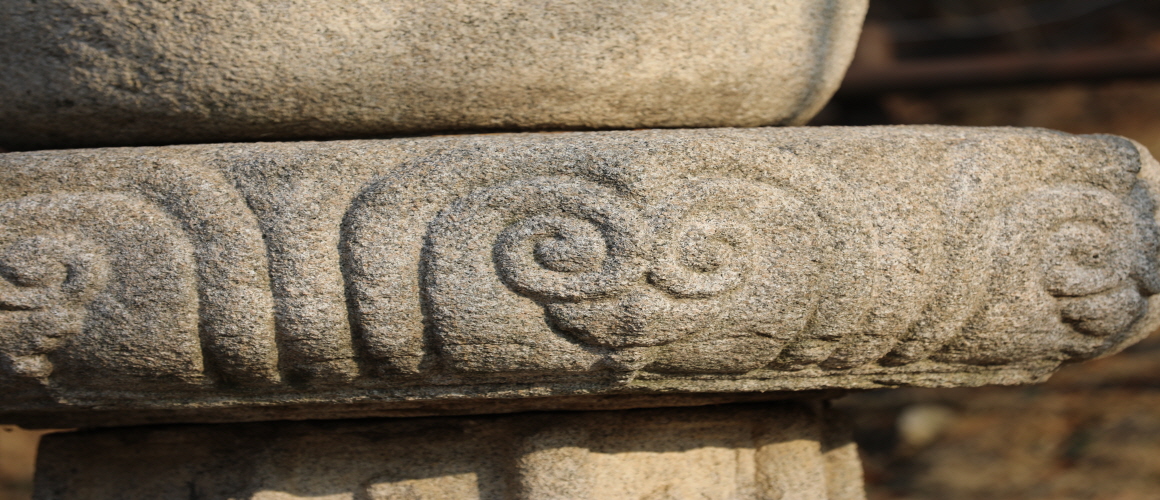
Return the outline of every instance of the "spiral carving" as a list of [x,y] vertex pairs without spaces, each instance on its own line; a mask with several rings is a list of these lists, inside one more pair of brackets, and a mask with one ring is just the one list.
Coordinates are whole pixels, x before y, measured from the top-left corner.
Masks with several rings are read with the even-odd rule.
[[4,347],[0,354],[0,370],[14,376],[41,379],[51,375],[53,366],[47,355],[60,348],[72,337],[81,333],[87,313],[86,306],[105,285],[108,277],[108,265],[103,250],[92,242],[66,234],[42,234],[18,239],[0,251],[0,311],[10,311],[0,317]]
[[1141,255],[1135,215],[1122,201],[1109,193],[1087,191],[1063,196],[1072,211],[1048,230],[1044,238],[1043,263],[1043,287],[1061,302],[1060,318],[1078,333],[1098,338],[1107,337],[1123,331],[1145,312],[1146,302],[1142,294],[1147,286],[1132,277],[1150,273],[1137,267],[1145,260]]
[[[460,360],[477,351],[501,331],[538,331],[511,341],[539,346],[550,345],[553,330],[578,343],[597,349],[597,361],[615,369],[634,370],[669,357],[656,349],[675,342],[711,342],[713,325],[726,320],[745,333],[752,347],[775,356],[778,339],[804,327],[812,299],[807,292],[817,267],[804,250],[817,242],[818,226],[810,210],[775,188],[735,180],[715,179],[674,182],[641,199],[589,182],[572,178],[535,178],[478,190],[448,206],[430,225],[425,249],[426,287],[434,323],[445,353]],[[492,286],[496,276],[504,288],[541,306],[544,317],[539,327],[521,307]],[[736,293],[746,294],[737,300],[750,308],[741,311],[726,299]],[[464,306],[473,300],[496,304],[496,309]],[[793,248],[770,248],[776,237],[783,237]],[[777,283],[749,283],[760,268],[763,280]],[[757,252],[757,241],[766,247],[764,253]]]
[[735,221],[710,220],[694,220],[687,223],[673,244],[662,250],[662,258],[650,271],[649,280],[658,287],[678,297],[693,298],[707,298],[729,291],[741,285],[750,269],[753,234],[751,228]]
[[95,290],[103,286],[107,278],[107,265],[102,250],[90,241],[80,240],[71,235],[37,235],[20,239],[6,247],[0,255],[0,276],[7,280],[6,290],[0,296],[0,308],[7,310],[42,310],[56,304],[84,302],[91,299]]
[[[70,359],[63,377],[83,379],[84,385],[111,383],[130,372],[192,378],[199,377],[202,366],[197,337],[195,280],[181,266],[190,264],[191,248],[174,234],[179,230],[154,208],[138,199],[116,194],[32,196],[0,205],[0,318],[0,354],[10,376],[43,379],[56,373],[54,358]],[[141,355],[157,341],[167,344],[168,354],[151,358]],[[100,369],[102,378],[82,372]]]
[[[1027,356],[1029,350],[1053,349],[1040,356],[1081,359],[1096,355],[1122,340],[1116,336],[1128,334],[1131,325],[1146,312],[1146,297],[1156,292],[1149,287],[1157,271],[1148,255],[1142,230],[1154,225],[1149,207],[1134,207],[1108,191],[1076,186],[1062,189],[1047,189],[1029,194],[998,220],[993,236],[998,240],[993,251],[994,266],[1007,272],[997,272],[992,284],[994,300],[975,321],[976,325],[953,342],[935,359],[981,363],[1007,362]],[[1057,322],[1042,322],[1044,316],[1057,318]],[[969,349],[986,354],[965,356]],[[978,345],[993,346],[989,349],[979,349]]]
[[575,301],[588,300],[616,295],[641,277],[649,248],[644,224],[635,210],[615,201],[609,194],[603,193],[591,198],[594,188],[575,184],[535,181],[512,186],[511,190],[535,200],[536,208],[553,210],[560,215],[536,214],[516,222],[504,229],[497,238],[494,253],[498,274],[507,285],[519,293],[547,300]]
[[[250,333],[234,311],[251,309],[254,303],[235,300],[253,296],[240,284],[254,279],[243,271],[250,262],[233,263],[219,254],[235,249],[238,238],[208,230],[211,224],[195,217],[197,205],[190,203],[180,207],[189,218],[181,221],[143,195],[121,192],[32,195],[0,203],[0,362],[9,376],[29,378],[96,388],[158,384],[164,387],[207,383],[206,358],[211,359],[210,377],[225,375],[234,380],[268,380],[267,366],[263,362],[268,353],[236,348],[240,345],[257,345],[266,339],[223,335],[232,332]],[[225,319],[236,324],[227,329],[218,327]],[[183,226],[184,221],[195,227],[191,232]],[[221,344],[230,344],[232,349],[221,349]]]
[[[641,211],[610,193],[592,196],[599,188],[568,179],[506,185],[504,191],[521,192],[522,196],[539,200],[536,212],[512,223],[499,233],[493,250],[497,274],[508,287],[543,304],[550,323],[587,344],[622,349],[661,346],[698,333],[720,312],[718,305],[705,300],[741,286],[749,267],[752,232],[743,222],[722,219],[712,205],[704,214],[695,209],[723,191],[703,183],[677,187],[673,205]],[[648,361],[648,356],[631,356],[632,360],[613,363],[637,366]]]
[[[519,293],[543,299],[572,302],[616,296],[645,274],[644,257],[654,260],[646,270],[649,283],[679,298],[705,298],[714,296],[740,286],[749,268],[753,234],[749,227],[739,221],[699,216],[670,221],[657,217],[649,217],[653,229],[645,230],[637,210],[603,199],[555,199],[565,183],[552,190],[527,194],[546,198],[549,205],[560,209],[566,216],[534,215],[506,227],[496,239],[495,254],[498,274],[507,285]],[[670,239],[659,241],[656,232],[667,233]]]
[[1113,213],[1100,222],[1110,227],[1105,229],[1092,220],[1070,220],[1061,224],[1048,234],[1045,245],[1043,285],[1047,291],[1063,303],[1060,312],[1062,320],[1078,332],[1095,337],[1105,337],[1123,331],[1144,312],[1146,305],[1139,286],[1129,278],[1135,263],[1130,247],[1124,247],[1121,237],[1132,234],[1132,219],[1125,213]]
[[[479,188],[449,203],[428,224],[421,256],[421,293],[435,345],[448,365],[464,371],[593,370],[597,367],[665,373],[736,373],[762,369],[835,371],[934,362],[997,364],[1026,359],[1086,357],[1123,342],[1120,338],[1145,311],[1146,296],[1156,292],[1155,257],[1148,252],[1152,210],[1118,194],[1092,186],[1064,184],[983,204],[972,191],[945,211],[931,203],[907,205],[905,223],[895,221],[892,204],[875,205],[881,193],[867,193],[850,206],[825,206],[827,198],[786,185],[727,178],[682,178],[606,185],[573,177],[539,177]],[[367,343],[386,352],[402,344],[386,336]],[[873,214],[856,218],[850,211],[860,203],[873,204]],[[371,248],[378,240],[360,240],[351,248]],[[359,312],[386,310],[364,301]]]

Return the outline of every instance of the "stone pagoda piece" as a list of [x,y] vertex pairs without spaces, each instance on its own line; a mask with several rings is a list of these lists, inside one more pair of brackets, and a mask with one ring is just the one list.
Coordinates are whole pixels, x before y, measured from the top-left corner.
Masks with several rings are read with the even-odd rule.
[[48,436],[40,447],[37,499],[721,499],[851,500],[863,498],[858,454],[826,401],[855,389],[1036,383],[1066,363],[1114,353],[1160,327],[1160,230],[1156,222],[1160,166],[1142,146],[1116,136],[1077,136],[1039,129],[936,127],[768,127],[804,123],[830,98],[851,58],[865,0],[587,1],[436,0],[235,2],[192,0],[0,2],[0,145],[17,151],[0,155],[0,423],[82,430]]

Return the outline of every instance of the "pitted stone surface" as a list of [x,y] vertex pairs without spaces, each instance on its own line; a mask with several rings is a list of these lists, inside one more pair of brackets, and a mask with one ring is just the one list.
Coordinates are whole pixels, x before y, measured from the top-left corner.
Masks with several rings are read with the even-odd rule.
[[599,129],[784,125],[806,123],[832,95],[851,61],[867,0],[664,0],[643,2],[615,0],[400,0],[378,1],[289,0],[277,2],[217,0],[40,0],[1,0],[0,13],[0,148],[25,149],[267,140],[376,137],[455,130]]
[[35,498],[40,500],[185,498],[271,500],[321,499],[334,500],[582,500],[705,499],[856,500],[864,498],[858,452],[829,414],[817,404],[776,404],[692,409],[636,410],[611,412],[535,413],[497,417],[471,417],[154,427],[60,434],[47,437],[40,453]]
[[1115,352],[1157,328],[1156,162],[1134,142],[1111,136],[1074,136],[1042,130],[929,127],[738,129],[466,136],[320,143],[238,144],[0,154],[0,336],[0,420],[43,426],[165,421],[205,421],[493,411],[512,409],[706,403],[734,397],[781,397],[793,391],[1025,383],[1040,380],[1061,363]]

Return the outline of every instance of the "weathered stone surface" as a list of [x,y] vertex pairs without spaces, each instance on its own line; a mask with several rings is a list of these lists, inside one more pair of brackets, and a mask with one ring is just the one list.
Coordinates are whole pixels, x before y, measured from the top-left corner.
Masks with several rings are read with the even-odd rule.
[[0,147],[16,149],[316,138],[352,138],[451,130],[580,129],[744,126],[802,124],[815,114],[836,89],[851,59],[867,0],[666,0],[643,2],[612,0],[525,1],[521,0],[401,0],[377,1],[290,0],[273,3],[217,0],[147,1],[88,0],[2,0],[0,10]]
[[284,500],[309,498],[330,500],[487,499],[566,500],[711,499],[854,500],[862,498],[860,465],[855,447],[819,405],[785,404],[775,405],[579,413],[535,413],[498,417],[472,417],[155,427],[51,435],[45,438],[39,458],[35,499],[157,499],[166,498]]
[[0,300],[1,420],[41,427],[156,421],[207,421],[644,405],[701,404],[744,393],[776,397],[791,391],[1026,383],[1040,380],[1061,363],[1114,352],[1158,327],[1157,298],[1156,161],[1131,141],[1111,136],[1073,136],[1038,129],[886,128],[737,129],[465,136],[354,142],[216,145],[0,154]]

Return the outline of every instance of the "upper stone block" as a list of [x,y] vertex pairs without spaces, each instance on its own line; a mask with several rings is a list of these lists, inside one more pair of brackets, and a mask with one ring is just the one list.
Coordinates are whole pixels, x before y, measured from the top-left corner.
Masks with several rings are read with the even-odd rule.
[[852,57],[867,0],[553,0],[389,0],[377,1],[291,0],[276,2],[228,1],[0,0],[0,148],[23,149],[320,138],[350,138],[460,130],[600,129],[743,126],[802,124],[818,111],[836,89]]
[[886,128],[737,129],[471,136],[355,142],[240,144],[0,154],[0,420],[43,425],[86,425],[96,421],[215,420],[497,410],[496,400],[517,400],[508,407],[582,407],[650,404],[639,397],[706,394],[1034,382],[1063,363],[1114,352],[1158,327],[1156,194],[1160,168],[1141,146],[1113,136],[1072,136],[1040,129]]

